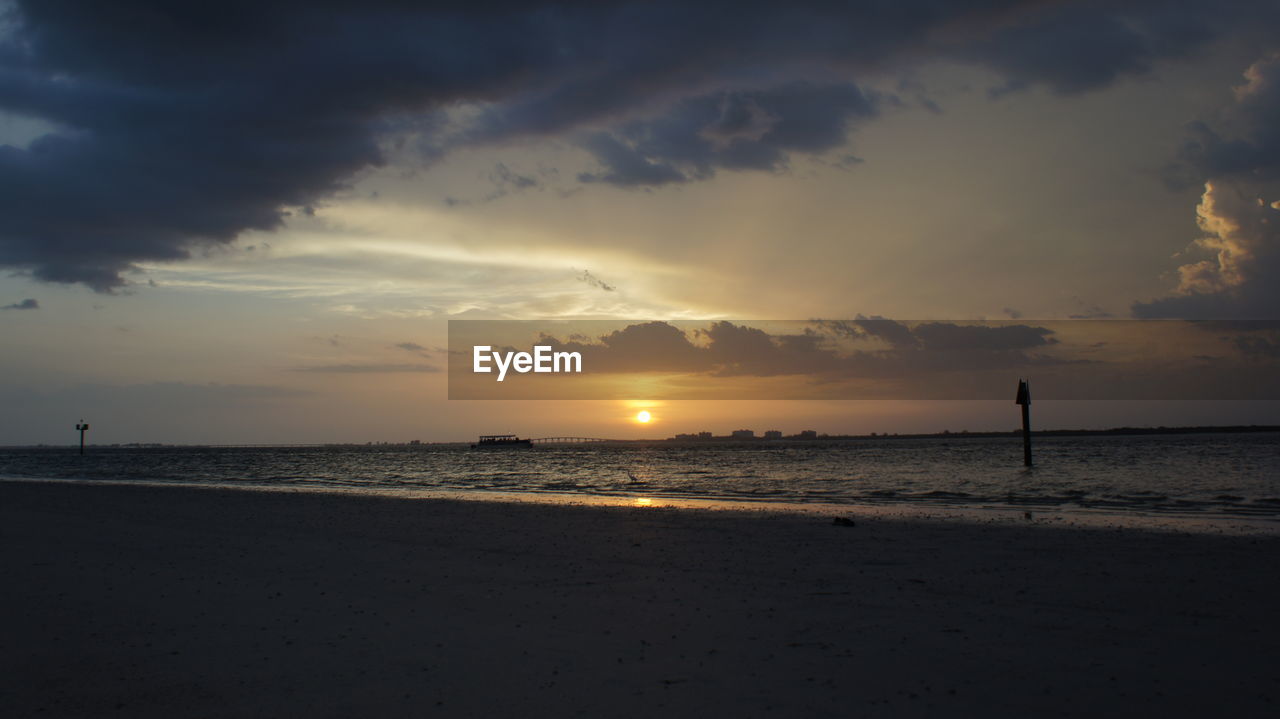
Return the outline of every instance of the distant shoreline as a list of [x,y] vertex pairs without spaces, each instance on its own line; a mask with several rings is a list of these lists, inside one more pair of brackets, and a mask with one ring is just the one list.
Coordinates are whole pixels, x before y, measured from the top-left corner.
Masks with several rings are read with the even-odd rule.
[[[687,446],[737,444],[748,445],[763,444],[808,444],[845,441],[1019,437],[1022,430],[996,431],[944,431],[934,433],[876,433],[857,435],[819,435],[807,438],[795,435],[778,438],[717,436],[701,438],[606,439],[599,443],[625,445],[663,444]],[[1070,437],[1205,434],[1240,434],[1280,432],[1280,425],[1228,425],[1224,426],[1136,427],[1120,427],[1105,429],[1066,429],[1032,430],[1032,437]],[[145,449],[150,448],[295,448],[422,447],[469,446],[472,440],[425,442],[270,443],[256,444],[188,444],[144,443],[86,444],[87,448]],[[0,445],[0,450],[27,449],[76,449],[77,444],[25,444],[21,445]]]
[[[1021,430],[998,431],[945,431],[934,433],[875,433],[860,435],[819,435],[815,437],[805,437],[791,436],[768,439],[759,437],[745,438],[719,436],[703,439],[670,438],[663,440],[635,440],[696,444],[706,442],[748,443],[753,442],[807,442],[903,439],[955,438],[960,437],[976,438],[1021,437]],[[1070,436],[1086,436],[1192,434],[1280,432],[1280,425],[1230,425],[1226,426],[1146,427],[1121,427],[1097,430],[1085,429],[1032,430],[1031,435],[1039,437]]]

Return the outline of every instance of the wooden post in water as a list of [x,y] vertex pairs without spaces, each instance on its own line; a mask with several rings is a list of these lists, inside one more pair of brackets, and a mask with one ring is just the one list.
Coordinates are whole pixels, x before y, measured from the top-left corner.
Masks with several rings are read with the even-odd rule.
[[1021,405],[1023,442],[1024,448],[1024,466],[1032,467],[1031,436],[1029,410],[1031,399],[1028,381],[1020,379],[1016,396],[1015,403]]
[[89,429],[89,425],[82,420],[76,425],[76,429],[80,432],[80,444],[79,453],[83,456],[85,445],[85,432]]

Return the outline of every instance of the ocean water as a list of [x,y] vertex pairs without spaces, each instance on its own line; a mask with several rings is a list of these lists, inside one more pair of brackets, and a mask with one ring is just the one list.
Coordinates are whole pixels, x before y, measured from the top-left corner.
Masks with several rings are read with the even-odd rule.
[[91,448],[84,457],[67,448],[0,449],[0,476],[56,479],[117,480],[267,487],[327,487],[372,491],[529,494],[584,498],[597,497],[803,504],[1058,508],[1280,519],[1280,433],[1062,437],[1036,438],[1034,470],[1021,467],[1021,440],[1010,438],[865,439],[852,441],[682,445],[665,443],[538,446],[531,449],[472,450],[465,446],[399,446]]

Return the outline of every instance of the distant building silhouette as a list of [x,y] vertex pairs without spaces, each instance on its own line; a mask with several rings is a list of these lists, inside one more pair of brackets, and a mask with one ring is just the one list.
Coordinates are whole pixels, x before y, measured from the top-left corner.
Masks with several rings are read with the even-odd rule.
[[701,431],[695,434],[691,433],[681,433],[675,435],[674,439],[679,440],[708,440],[713,439],[713,433],[709,431]]
[[783,435],[781,431],[777,430],[768,430],[764,432],[763,438],[767,440],[775,440],[782,439]]
[[733,430],[730,436],[734,439],[751,439],[755,438],[755,434],[753,430],[747,429]]
[[803,430],[796,436],[800,439],[817,439],[817,432],[814,430]]

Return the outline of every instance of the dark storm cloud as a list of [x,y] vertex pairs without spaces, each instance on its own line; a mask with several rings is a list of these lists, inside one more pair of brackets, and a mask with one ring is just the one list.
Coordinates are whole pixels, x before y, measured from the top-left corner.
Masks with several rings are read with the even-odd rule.
[[270,230],[280,226],[285,208],[309,206],[340,188],[360,170],[384,163],[378,134],[397,114],[428,112],[447,100],[483,97],[515,82],[516,68],[545,61],[538,19],[527,13],[485,21],[450,12],[417,13],[398,3],[222,3],[210,5],[136,1],[114,3],[22,2],[19,40],[5,47],[0,65],[0,108],[50,120],[65,130],[36,140],[27,149],[0,146],[0,263],[29,269],[40,280],[83,283],[103,292],[119,286],[134,261],[185,258],[193,244],[227,242],[246,230]]
[[[25,147],[0,146],[0,263],[47,281],[81,283],[103,292],[119,288],[139,261],[181,260],[201,245],[228,243],[244,231],[277,229],[292,209],[305,211],[388,159],[388,148],[408,139],[430,161],[458,146],[533,137],[577,137],[600,164],[582,180],[648,187],[709,177],[719,170],[778,170],[795,153],[818,153],[841,146],[849,127],[875,113],[876,101],[847,78],[903,59],[961,59],[985,64],[1004,74],[1011,88],[1040,83],[1064,93],[1099,87],[1123,73],[1142,72],[1154,58],[1184,53],[1241,13],[1216,4],[1210,21],[1179,25],[1173,19],[1200,15],[1169,10],[1168,3],[1085,3],[1068,10],[1034,0],[762,3],[462,2],[413,3],[400,0],[333,0],[196,3],[154,0],[17,0],[7,39],[0,37],[0,110],[42,119],[59,128]],[[480,111],[466,127],[449,126],[445,110],[463,103]],[[498,172],[495,180],[503,191],[521,189],[535,178]]]
[[630,123],[613,133],[595,133],[580,144],[593,154],[604,170],[578,175],[582,182],[606,182],[622,186],[653,185],[709,178],[719,169],[772,171],[784,168],[791,152],[819,153],[842,146],[852,122],[876,115],[877,98],[851,84],[814,85],[807,83],[796,83],[761,91],[727,91],[683,100],[661,117]]
[[651,186],[682,182],[689,179],[684,173],[669,163],[653,160],[645,156],[643,152],[621,141],[612,134],[605,132],[594,132],[579,141],[580,146],[589,151],[606,170],[578,174],[578,180],[585,183],[600,182],[624,186]]
[[39,309],[39,304],[37,300],[33,298],[28,298],[18,302],[3,306],[0,306],[0,310],[30,310]]
[[1204,319],[1242,317],[1262,318],[1280,316],[1280,290],[1269,286],[1254,284],[1242,290],[1228,290],[1217,292],[1191,292],[1158,298],[1145,302],[1135,302],[1132,309],[1134,316],[1145,319]]
[[1191,124],[1190,138],[1166,173],[1166,181],[1175,189],[1202,183],[1204,191],[1196,211],[1198,225],[1205,234],[1192,245],[1202,259],[1177,267],[1179,282],[1172,295],[1133,305],[1134,316],[1149,318],[1233,319],[1280,317],[1280,80],[1280,53],[1272,53],[1251,64],[1244,72],[1244,82],[1234,88],[1234,102],[1224,109],[1214,126],[1202,121]]
[[1236,88],[1236,103],[1226,110],[1222,123],[1225,127],[1212,127],[1208,122],[1196,121],[1189,125],[1188,139],[1179,152],[1178,162],[1168,168],[1166,178],[1173,187],[1197,185],[1214,178],[1253,181],[1267,181],[1280,179],[1280,53],[1261,59],[1245,71],[1245,83]]
[[[1207,25],[1196,21],[1195,5],[1184,3],[1172,12],[1136,17],[1127,13],[1123,7],[1114,8],[1093,4],[1077,4],[1058,7],[1029,22],[1004,28],[971,49],[972,55],[1002,72],[1008,79],[1006,85],[993,89],[992,94],[997,96],[1038,83],[1046,85],[1058,94],[1069,94],[1106,86],[1122,74],[1146,72],[1156,58],[1186,54],[1212,36]],[[1210,15],[1207,7],[1199,14]]]

